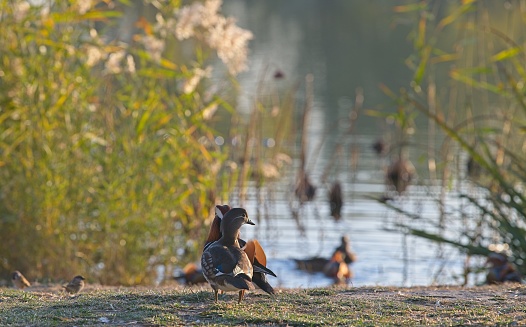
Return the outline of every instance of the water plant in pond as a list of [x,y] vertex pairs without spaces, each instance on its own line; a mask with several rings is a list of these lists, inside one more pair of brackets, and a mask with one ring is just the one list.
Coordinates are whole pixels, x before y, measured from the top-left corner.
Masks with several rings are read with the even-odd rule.
[[[393,209],[415,219],[399,225],[408,233],[435,241],[454,245],[469,256],[487,256],[495,252],[504,252],[522,273],[526,273],[526,199],[524,194],[525,176],[525,152],[524,123],[526,116],[526,101],[524,90],[526,56],[521,46],[526,40],[523,32],[526,22],[522,19],[525,9],[521,1],[499,3],[484,1],[464,1],[454,4],[426,1],[395,7],[396,11],[413,21],[415,26],[411,36],[415,51],[407,61],[414,74],[409,89],[399,91],[395,98],[399,108],[421,114],[417,119],[427,118],[428,126],[437,126],[444,134],[444,138],[434,137],[432,141],[442,142],[440,148],[433,151],[430,157],[437,158],[436,166],[442,181],[437,203],[438,220],[424,224],[418,215],[394,203],[387,204]],[[469,263],[466,267],[466,275],[475,268]],[[485,261],[476,259],[474,266],[480,266]],[[459,200],[447,201],[449,195]]]

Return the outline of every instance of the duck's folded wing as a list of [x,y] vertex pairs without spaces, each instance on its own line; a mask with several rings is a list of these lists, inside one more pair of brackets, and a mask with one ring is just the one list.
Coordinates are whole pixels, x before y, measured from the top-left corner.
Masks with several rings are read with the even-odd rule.
[[250,262],[245,252],[239,251],[239,256],[233,255],[235,256],[226,255],[220,251],[215,251],[215,247],[211,247],[208,251],[203,252],[201,259],[202,270],[205,276],[210,277],[215,277],[223,275],[228,275],[234,277],[240,275],[245,275],[247,280],[251,281],[253,272],[252,264]]
[[253,266],[245,252],[241,251],[240,253],[240,257],[235,268],[234,269],[234,274],[235,276],[240,275],[246,275],[246,278],[250,281],[252,280],[253,272]]
[[[207,280],[214,284],[219,285],[221,289],[229,291],[240,290],[249,290],[254,288],[252,281],[252,268],[246,256],[238,262],[234,269],[225,269],[221,263],[214,263],[214,256],[209,251],[205,251],[202,256],[201,261],[203,273]],[[225,268],[227,268],[230,265],[226,264]],[[250,266],[246,266],[248,262]]]
[[273,288],[268,282],[265,274],[263,273],[259,273],[255,271],[252,280],[252,282],[265,292],[272,295],[276,293],[275,292]]
[[210,279],[215,277],[217,272],[217,268],[215,267],[214,266],[214,262],[213,257],[210,252],[205,251],[202,255],[201,260],[201,264],[203,273],[207,280],[211,280]]

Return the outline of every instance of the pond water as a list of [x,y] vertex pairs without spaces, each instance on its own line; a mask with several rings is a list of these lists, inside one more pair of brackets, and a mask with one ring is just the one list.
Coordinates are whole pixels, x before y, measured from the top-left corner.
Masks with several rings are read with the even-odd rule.
[[[251,70],[239,76],[242,90],[238,108],[240,112],[249,113],[261,73],[264,69],[279,70],[290,80],[303,80],[306,74],[312,73],[314,77],[314,102],[308,128],[307,162],[311,179],[318,188],[315,198],[300,208],[299,219],[305,227],[305,234],[301,233],[291,211],[291,203],[299,161],[293,157],[293,164],[283,172],[281,178],[267,185],[258,192],[252,185],[245,207],[258,226],[243,226],[242,238],[258,238],[267,252],[268,266],[278,275],[277,279],[270,276],[270,284],[282,287],[313,287],[330,285],[333,281],[320,274],[311,274],[297,270],[293,258],[306,258],[319,255],[329,257],[343,235],[349,235],[358,260],[351,265],[355,276],[352,285],[383,285],[404,286],[438,284],[459,284],[464,280],[455,278],[462,274],[465,257],[455,249],[403,234],[394,226],[406,219],[368,196],[380,197],[385,193],[384,171],[389,159],[378,157],[371,146],[391,128],[378,118],[361,116],[352,134],[342,139],[342,129],[336,122],[347,115],[354,102],[356,88],[362,89],[365,100],[364,108],[388,108],[392,106],[378,86],[382,83],[395,90],[407,85],[412,72],[404,66],[404,61],[411,51],[411,44],[406,40],[410,27],[396,23],[389,0],[357,1],[298,0],[294,1],[270,0],[263,1],[229,0],[224,2],[224,12],[237,18],[239,25],[252,31],[255,35],[251,45]],[[344,201],[341,220],[336,222],[330,215],[327,193],[328,185],[321,185],[326,168],[334,158],[334,147],[337,142],[343,143],[343,154],[325,181],[339,180],[343,187]],[[394,201],[427,217],[438,217],[437,209],[429,195],[429,188],[416,185],[411,185],[405,195]],[[410,150],[422,184],[425,184],[425,166],[419,159],[427,148]],[[318,157],[314,155],[321,140],[325,140]],[[230,204],[238,205],[234,196]],[[352,158],[358,158],[352,167]],[[480,282],[472,279],[469,284]]]
[[[293,259],[300,259],[315,256],[330,257],[333,251],[340,243],[341,235],[350,236],[353,251],[359,259],[351,265],[354,275],[352,282],[353,286],[378,285],[405,286],[439,284],[461,284],[465,257],[452,247],[436,244],[420,238],[405,235],[396,228],[396,224],[409,219],[388,209],[384,205],[368,196],[380,197],[384,194],[383,171],[375,166],[375,154],[371,151],[363,153],[363,166],[357,174],[353,176],[349,173],[340,174],[339,179],[342,184],[344,199],[341,218],[338,222],[331,217],[327,195],[328,191],[326,186],[318,185],[316,195],[313,201],[306,203],[299,209],[299,219],[305,230],[304,235],[300,230],[291,212],[291,202],[298,202],[293,198],[295,174],[290,175],[268,185],[258,192],[252,188],[245,206],[257,226],[243,226],[241,233],[244,239],[257,238],[262,244],[267,254],[269,267],[278,275],[277,279],[270,276],[270,283],[282,287],[313,287],[330,285],[334,282],[321,273],[313,274],[298,270]],[[437,217],[436,207],[425,188],[414,185],[409,187],[407,194],[395,201],[403,202],[403,207],[418,212],[424,216]],[[316,182],[319,172],[313,171],[312,179]],[[363,148],[369,147],[368,139],[364,139]],[[366,168],[368,161],[370,169]],[[474,284],[473,278],[469,283]]]

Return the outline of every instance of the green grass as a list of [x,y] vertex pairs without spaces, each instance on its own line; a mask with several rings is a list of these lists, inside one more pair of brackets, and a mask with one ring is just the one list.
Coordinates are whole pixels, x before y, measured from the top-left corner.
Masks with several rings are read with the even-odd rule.
[[457,326],[464,325],[526,325],[526,286],[476,287],[474,288],[444,287],[391,288],[385,287],[325,288],[298,290],[281,290],[274,298],[257,292],[248,294],[240,305],[237,304],[237,294],[221,295],[218,304],[214,303],[212,293],[207,287],[187,288],[108,288],[91,286],[75,298],[70,298],[57,289],[47,288],[24,291],[4,288],[0,290],[0,325],[19,326],[118,326],[126,325],[143,326],[167,326],[204,325],[211,326],[252,325],[282,325],[305,326],[340,325],[366,326],[383,325],[398,325],[409,326],[432,325]]

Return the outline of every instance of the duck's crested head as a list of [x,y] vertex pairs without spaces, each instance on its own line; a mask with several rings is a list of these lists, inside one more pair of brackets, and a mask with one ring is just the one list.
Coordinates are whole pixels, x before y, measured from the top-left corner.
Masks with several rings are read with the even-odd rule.
[[22,275],[19,271],[14,271],[12,274],[12,278],[13,280],[20,279]]
[[226,205],[216,205],[214,209],[215,209],[215,214],[214,218],[210,227],[210,230],[207,239],[205,243],[206,248],[206,244],[210,244],[212,242],[216,241],[221,238],[222,234],[221,223],[224,216],[231,208],[229,205],[225,204]]
[[228,205],[216,205],[215,208],[215,214],[217,218],[223,219],[224,215],[232,208]]
[[222,220],[221,229],[222,234],[235,234],[239,230],[242,225],[246,224],[255,225],[249,218],[247,211],[243,208],[231,208],[225,215]]

